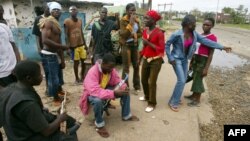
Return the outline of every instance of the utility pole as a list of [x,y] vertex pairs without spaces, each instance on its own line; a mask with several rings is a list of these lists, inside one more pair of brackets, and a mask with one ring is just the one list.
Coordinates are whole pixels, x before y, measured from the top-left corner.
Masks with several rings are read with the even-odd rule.
[[216,13],[215,22],[215,26],[217,24],[218,12],[219,4],[219,0],[217,1],[217,5]]
[[169,5],[170,5],[170,9],[168,13],[168,18],[170,22],[171,18],[172,5],[174,4],[171,3],[165,4],[167,3],[164,4],[158,4],[158,12],[160,13],[159,7],[162,6],[164,7],[164,20],[165,18],[166,6]]
[[144,8],[144,0],[143,0],[142,7],[143,10]]
[[152,0],[148,0],[148,10],[151,10],[152,8]]

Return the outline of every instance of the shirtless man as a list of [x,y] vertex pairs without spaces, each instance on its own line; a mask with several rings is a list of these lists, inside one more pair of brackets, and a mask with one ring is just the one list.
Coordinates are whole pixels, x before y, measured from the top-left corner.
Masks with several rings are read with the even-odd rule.
[[63,100],[58,96],[58,92],[60,88],[62,81],[61,77],[58,76],[60,69],[66,68],[65,67],[65,63],[63,55],[63,50],[65,50],[69,49],[69,47],[61,44],[61,38],[60,40],[61,34],[61,29],[58,20],[60,16],[61,5],[59,3],[55,2],[50,2],[48,5],[50,10],[51,16],[45,19],[44,21],[40,22],[40,26],[42,30],[42,36],[43,50],[40,52],[44,55],[42,55],[42,60],[45,71],[49,72],[48,75],[48,93],[49,95],[54,97],[54,104],[55,106],[59,106]]
[[[77,17],[78,11],[76,7],[77,6],[70,6],[69,11],[72,17],[65,19],[64,24],[65,33],[66,41],[67,45],[69,45],[71,49],[72,53],[72,58],[74,61],[74,66],[75,80],[75,84],[81,84],[84,78],[85,66],[84,60],[86,59],[87,53],[86,54],[87,47],[85,43],[85,41],[82,29],[82,19],[81,19]],[[78,69],[79,63],[81,60],[81,70],[80,77],[79,79],[78,73]]]

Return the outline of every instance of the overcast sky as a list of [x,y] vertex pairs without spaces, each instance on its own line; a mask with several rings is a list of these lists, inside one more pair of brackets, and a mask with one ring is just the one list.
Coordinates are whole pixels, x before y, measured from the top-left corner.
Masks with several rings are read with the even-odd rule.
[[[153,9],[158,10],[158,4],[162,4],[166,3],[167,4],[172,3],[172,10],[181,11],[189,11],[195,8],[197,8],[201,11],[211,11],[215,12],[217,8],[217,2],[219,1],[219,5],[218,12],[221,12],[221,9],[225,7],[237,8],[240,5],[244,5],[245,8],[248,8],[249,13],[250,11],[250,0],[151,0],[153,1]],[[101,1],[105,2],[109,3],[110,2],[115,4],[113,5],[125,5],[130,2],[134,2],[135,0],[98,0]],[[164,9],[163,6],[160,6],[160,10],[162,11]],[[166,10],[169,10],[170,6],[166,6]],[[138,2],[142,3],[142,0],[137,0]],[[149,0],[145,0],[146,3]]]

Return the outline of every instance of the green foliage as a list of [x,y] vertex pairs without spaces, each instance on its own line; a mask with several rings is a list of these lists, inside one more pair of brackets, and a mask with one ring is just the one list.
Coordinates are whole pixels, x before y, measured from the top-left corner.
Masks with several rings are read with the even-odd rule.
[[239,5],[239,7],[235,9],[229,7],[225,7],[222,9],[223,13],[229,14],[231,18],[231,19],[230,23],[237,24],[242,24],[246,22],[246,16],[248,12],[248,8],[244,8],[244,5]]
[[213,18],[217,15],[213,12],[205,12],[203,15],[203,19],[208,18]]

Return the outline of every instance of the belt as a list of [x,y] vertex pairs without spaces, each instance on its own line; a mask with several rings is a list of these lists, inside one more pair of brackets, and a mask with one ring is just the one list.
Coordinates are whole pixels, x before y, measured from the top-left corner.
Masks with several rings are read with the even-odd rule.
[[41,54],[48,55],[54,55],[58,54],[44,49],[42,51],[41,49]]
[[150,62],[159,58],[161,58],[161,56],[149,57],[147,57],[143,56],[144,59],[147,60],[148,63],[150,63]]

